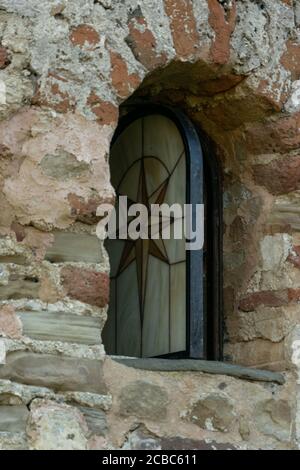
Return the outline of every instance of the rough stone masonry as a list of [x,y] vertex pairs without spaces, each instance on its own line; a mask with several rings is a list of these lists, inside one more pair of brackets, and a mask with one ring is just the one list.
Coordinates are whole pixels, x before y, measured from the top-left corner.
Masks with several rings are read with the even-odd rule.
[[[300,449],[300,47],[300,0],[45,0],[0,0],[0,409],[0,449]],[[242,365],[284,372],[286,384],[256,382],[198,372],[157,372],[130,368],[106,357],[100,334],[106,320],[109,291],[109,261],[102,242],[95,236],[98,204],[115,200],[110,180],[108,159],[111,140],[118,123],[120,104],[135,97],[180,107],[215,144],[215,152],[222,164],[224,191],[224,238],[225,360]]]

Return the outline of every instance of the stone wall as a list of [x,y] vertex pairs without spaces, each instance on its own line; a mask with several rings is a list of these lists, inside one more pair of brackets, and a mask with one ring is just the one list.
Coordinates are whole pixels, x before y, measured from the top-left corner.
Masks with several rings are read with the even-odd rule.
[[[300,409],[298,392],[300,300],[300,167],[298,154],[300,143],[300,1],[284,0],[163,0],[132,1],[90,0],[0,0],[0,411],[0,448],[135,448],[139,446],[184,447],[242,447],[293,448],[300,442]],[[128,99],[165,103],[180,107],[214,143],[216,156],[222,164],[224,184],[224,290],[226,323],[225,358],[237,364],[286,371],[286,385],[266,385],[197,373],[160,373],[130,370],[106,358],[101,338],[109,296],[109,261],[101,241],[95,236],[98,204],[115,200],[110,180],[108,159],[111,139],[117,126],[120,106]]]

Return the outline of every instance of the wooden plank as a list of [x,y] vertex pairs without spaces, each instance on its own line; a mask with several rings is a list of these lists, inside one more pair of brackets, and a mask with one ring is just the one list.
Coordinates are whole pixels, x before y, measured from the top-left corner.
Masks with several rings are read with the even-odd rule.
[[284,376],[280,373],[256,369],[234,365],[222,362],[200,360],[180,359],[176,360],[160,359],[151,359],[128,358],[112,356],[112,359],[121,364],[133,368],[152,371],[169,372],[179,371],[194,372],[202,372],[217,375],[226,375],[245,380],[268,382],[274,382],[282,385],[286,382]]

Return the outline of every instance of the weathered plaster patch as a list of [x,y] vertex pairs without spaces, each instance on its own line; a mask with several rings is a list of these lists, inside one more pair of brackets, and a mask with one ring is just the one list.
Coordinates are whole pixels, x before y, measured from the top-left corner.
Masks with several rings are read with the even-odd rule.
[[14,309],[11,305],[4,305],[0,310],[0,336],[4,336],[13,339],[20,339],[22,335],[22,321],[18,318]]
[[45,8],[45,3],[44,5],[39,2],[39,0],[1,0],[0,3],[0,7],[7,11],[15,12],[25,16],[30,16],[34,15],[38,13],[44,8]]
[[88,164],[79,162],[74,155],[58,148],[57,153],[53,155],[47,153],[43,158],[40,163],[43,173],[48,176],[56,179],[61,180],[79,177],[83,173],[87,172],[89,168]]
[[294,82],[293,83],[291,91],[291,95],[286,104],[285,103],[285,108],[287,112],[291,113],[295,113],[300,111],[300,80],[298,80]]
[[[26,224],[34,221],[45,227],[54,226],[63,228],[73,223],[72,213],[68,200],[68,194],[73,193],[85,198],[89,195],[91,186],[94,188],[92,195],[97,190],[101,200],[113,197],[113,191],[109,181],[108,166],[106,159],[113,130],[109,125],[101,127],[95,123],[87,121],[80,116],[70,114],[65,120],[60,117],[54,118],[49,116],[44,128],[33,137],[29,138],[22,142],[22,152],[24,159],[17,176],[9,179],[5,182],[4,192],[21,223]],[[74,163],[76,170],[70,178],[59,179],[53,180],[53,171],[50,176],[43,174],[38,165],[46,155],[56,155],[59,151],[76,156]],[[8,132],[13,141],[20,135],[14,132],[18,120],[8,121]],[[39,114],[37,110],[33,115],[30,111],[28,116],[30,121],[38,119]],[[22,118],[26,121],[28,115],[25,111]],[[86,171],[88,163],[91,173]],[[48,204],[51,199],[51,210]]]
[[6,363],[6,347],[5,343],[3,339],[0,339],[0,365]]
[[282,268],[289,254],[292,249],[292,242],[291,237],[286,234],[277,234],[273,236],[266,236],[261,242],[261,252],[263,263],[262,267],[263,271],[273,271]]
[[6,86],[5,82],[1,81],[0,82],[0,105],[6,105]]

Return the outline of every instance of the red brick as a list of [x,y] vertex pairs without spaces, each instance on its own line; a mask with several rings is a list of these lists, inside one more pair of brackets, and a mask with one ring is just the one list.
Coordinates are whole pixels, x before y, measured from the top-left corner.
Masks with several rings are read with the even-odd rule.
[[213,62],[219,65],[224,65],[229,61],[230,55],[230,41],[231,35],[235,29],[236,19],[236,2],[237,1],[233,0],[233,4],[231,9],[226,13],[224,9],[218,0],[208,0],[208,4],[210,12],[209,19],[209,24],[213,29],[215,33],[215,38],[211,48],[211,54]]
[[279,79],[275,81],[273,76],[268,76],[260,81],[255,92],[257,96],[261,98],[261,100],[266,100],[269,104],[269,113],[276,111],[281,111],[289,96],[288,88],[282,88],[282,83]]
[[109,300],[109,276],[105,273],[101,273],[85,269],[68,266],[63,268],[61,271],[61,275],[62,283],[69,297],[85,303],[99,307],[103,307],[107,305]]
[[276,121],[271,121],[248,128],[246,135],[246,145],[249,152],[253,154],[286,153],[291,150],[296,150],[300,148],[300,135],[299,131],[300,125],[300,113],[293,114],[295,115],[281,118]]
[[294,155],[292,156],[287,156],[282,158],[276,159],[265,165],[260,164],[253,167],[253,172],[256,183],[263,186],[268,189],[269,192],[275,195],[285,194],[296,190],[300,189],[300,155]]
[[64,92],[60,90],[59,85],[55,83],[51,87],[51,91],[53,95],[57,98],[58,98],[58,102],[54,104],[55,109],[59,112],[65,113],[72,109],[73,109],[74,105],[73,99],[71,98],[67,92]]
[[278,307],[283,306],[288,304],[288,291],[262,291],[260,292],[252,293],[240,301],[239,305],[239,309],[245,312],[255,311],[259,306],[272,307]]
[[60,83],[54,82],[49,73],[49,78],[45,85],[45,90],[38,89],[33,98],[32,99],[32,104],[39,106],[43,106],[51,108],[61,113],[66,113],[73,110],[75,106],[75,98],[69,95],[66,91],[61,91],[59,84]]
[[112,84],[116,91],[118,95],[122,98],[126,98],[137,88],[141,81],[140,77],[136,74],[129,74],[128,71],[127,64],[119,53],[110,50],[111,66],[111,76]]
[[86,45],[87,44],[88,45],[88,49],[94,49],[97,44],[99,43],[100,39],[100,37],[96,30],[91,26],[86,24],[82,24],[72,29],[70,36],[70,39],[73,45],[78,45],[76,46],[82,47]]
[[194,17],[192,0],[165,0],[164,4],[165,6],[165,10],[170,19],[170,26],[174,45],[177,55],[182,58],[186,58],[195,53],[195,49],[198,47],[199,39],[195,17]]
[[293,231],[291,225],[287,224],[273,223],[275,224],[266,224],[264,227],[264,232],[263,230],[264,235],[272,235],[272,236],[276,234],[281,233],[292,235]]
[[9,54],[6,48],[4,47],[0,47],[0,69],[4,69],[5,68],[9,65],[11,61],[10,60]]
[[92,91],[87,100],[87,104],[90,106],[91,110],[95,115],[98,119],[101,124],[113,124],[117,123],[118,119],[118,108],[113,104],[107,101],[105,101],[100,98]]
[[91,224],[97,223],[100,218],[96,214],[97,208],[101,203],[105,203],[114,204],[114,199],[108,199],[103,200],[98,196],[92,197],[87,200],[79,196],[74,193],[68,193],[68,199],[71,209],[71,214],[75,219],[84,223]]
[[[127,44],[131,49],[135,57],[145,68],[149,70],[153,70],[156,68],[165,64],[167,60],[167,55],[164,53],[158,53],[156,50],[157,43],[152,31],[149,30],[145,18],[139,15],[131,18],[128,24],[129,34],[126,39]],[[140,31],[136,25],[137,24],[144,27],[144,31]]]
[[294,253],[289,255],[288,260],[289,261],[293,264],[298,268],[300,268],[300,246],[295,246],[294,245],[293,250]]
[[297,42],[293,40],[289,40],[286,45],[287,49],[285,53],[282,55],[281,59],[281,63],[285,68],[287,70],[291,72],[291,78],[294,80],[299,80],[300,76],[300,44]]
[[294,303],[299,303],[300,301],[300,289],[290,289],[292,288],[288,289],[288,294],[289,302]]

